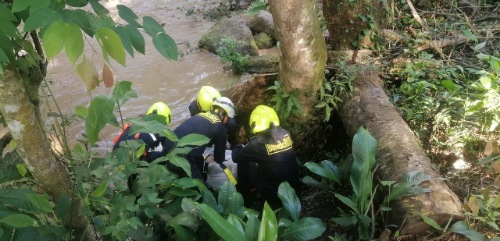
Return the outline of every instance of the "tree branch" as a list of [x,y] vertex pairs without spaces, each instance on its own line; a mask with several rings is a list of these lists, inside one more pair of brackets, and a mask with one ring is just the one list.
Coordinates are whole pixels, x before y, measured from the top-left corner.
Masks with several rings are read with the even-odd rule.
[[429,29],[429,28],[426,23],[420,17],[414,6],[411,1],[412,0],[406,0],[406,2],[408,5],[414,18],[424,29],[428,31]]
[[44,52],[42,47],[41,44],[40,40],[36,31],[31,31],[30,34],[34,44],[34,46],[38,54],[40,55],[41,59],[40,63],[38,64],[41,66],[39,66],[43,76],[47,75],[46,74],[47,68],[47,62],[45,58]]

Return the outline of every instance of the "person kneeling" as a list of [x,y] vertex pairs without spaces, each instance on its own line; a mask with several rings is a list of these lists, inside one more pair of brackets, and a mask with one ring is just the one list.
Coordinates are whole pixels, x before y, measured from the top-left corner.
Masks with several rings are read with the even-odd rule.
[[251,114],[249,122],[251,131],[255,136],[250,140],[246,146],[238,145],[233,148],[232,156],[232,160],[238,164],[238,182],[237,189],[242,195],[245,201],[245,206],[251,206],[256,197],[254,190],[260,195],[262,201],[266,201],[274,209],[278,208],[282,206],[281,202],[277,194],[279,185],[283,182],[288,182],[295,189],[299,188],[300,184],[298,166],[293,148],[293,142],[288,131],[280,127],[280,121],[275,111],[269,107],[264,105],[260,105],[255,108]]

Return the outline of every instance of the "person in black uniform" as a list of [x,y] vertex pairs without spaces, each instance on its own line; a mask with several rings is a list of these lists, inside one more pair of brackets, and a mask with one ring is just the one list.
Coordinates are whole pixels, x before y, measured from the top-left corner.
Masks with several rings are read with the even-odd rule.
[[[173,146],[172,141],[167,138],[168,137],[161,136],[155,133],[142,133],[130,134],[130,130],[131,124],[127,123],[123,128],[121,132],[114,138],[113,143],[113,151],[121,146],[125,146],[128,140],[141,140],[145,145],[145,149],[140,159],[146,161],[150,163],[157,158],[166,154],[169,150],[170,146]],[[156,102],[147,111],[146,115],[155,114],[164,117],[165,125],[169,125],[171,118],[171,111],[169,107],[163,102]],[[133,174],[129,176],[127,183],[128,187],[132,192],[133,183],[137,177],[137,174]]]
[[277,194],[279,185],[283,182],[288,182],[295,189],[299,188],[300,184],[298,166],[293,148],[293,142],[289,132],[279,126],[279,119],[275,111],[270,107],[263,105],[259,105],[252,111],[249,124],[252,132],[255,136],[250,140],[246,146],[239,144],[234,147],[232,153],[232,160],[238,164],[238,182],[237,189],[242,195],[245,201],[245,206],[250,207],[255,200],[256,194],[251,192],[254,190],[260,195],[261,201],[267,201],[270,206],[274,209],[278,208],[282,206],[281,202]]
[[[215,100],[221,97],[220,93],[214,88],[210,86],[202,86],[197,94],[197,98],[192,101],[188,107],[191,117],[203,112],[211,110],[211,108]],[[232,146],[236,144],[236,140],[237,124],[236,120],[234,116],[229,118],[226,124],[228,136],[228,141],[230,144]]]
[[[150,162],[163,155],[164,155],[164,143],[171,142],[168,138],[159,135],[154,133],[138,133],[131,135],[130,133],[129,135],[131,123],[127,123],[123,128],[120,134],[115,137],[113,141],[113,150],[119,147],[128,140],[140,140],[144,142],[145,146],[145,151],[140,159]],[[169,107],[163,102],[156,102],[147,111],[146,115],[152,114],[156,114],[165,118],[165,123],[168,127],[171,119],[171,111]]]
[[214,145],[214,160],[221,165],[225,159],[225,153],[227,138],[227,129],[226,124],[230,118],[234,118],[234,106],[231,100],[226,97],[221,97],[214,101],[210,111],[201,112],[191,117],[180,124],[174,131],[178,138],[181,138],[189,134],[202,134],[210,139],[209,143],[202,146],[198,146],[189,152],[186,157],[191,165],[191,170],[192,178],[197,178],[204,181],[202,173],[204,162],[203,154],[206,147],[209,146]]

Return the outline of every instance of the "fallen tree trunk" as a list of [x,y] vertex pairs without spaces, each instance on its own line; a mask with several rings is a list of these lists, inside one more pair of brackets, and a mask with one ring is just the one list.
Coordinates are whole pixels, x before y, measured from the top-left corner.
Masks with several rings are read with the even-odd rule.
[[403,174],[412,171],[422,171],[430,177],[430,181],[423,182],[420,186],[429,189],[431,192],[403,198],[396,200],[391,203],[392,210],[389,214],[389,224],[394,224],[401,228],[400,234],[421,234],[431,228],[421,219],[420,214],[429,217],[444,227],[450,219],[454,221],[463,220],[462,205],[458,198],[443,181],[439,179],[440,175],[432,168],[430,160],[426,155],[412,131],[394,107],[384,89],[384,83],[378,76],[376,72],[368,71],[360,74],[353,82],[353,91],[350,97],[344,102],[339,111],[347,134],[352,137],[360,126],[365,127],[378,142],[377,159],[379,166],[376,173],[377,180],[386,180],[399,181]]

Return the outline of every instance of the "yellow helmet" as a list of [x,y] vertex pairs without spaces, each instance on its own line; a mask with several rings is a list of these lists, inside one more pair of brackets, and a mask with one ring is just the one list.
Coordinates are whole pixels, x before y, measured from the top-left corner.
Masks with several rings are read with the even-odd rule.
[[163,102],[156,102],[149,108],[146,114],[155,114],[163,116],[166,118],[166,125],[169,125],[171,118],[171,111],[169,107]]
[[214,88],[210,86],[202,86],[198,93],[197,99],[198,107],[199,105],[201,111],[206,111],[210,110],[214,101],[215,100],[221,97],[221,94]]
[[251,130],[253,133],[257,133],[268,129],[271,127],[271,123],[275,126],[279,126],[280,124],[279,118],[276,112],[270,107],[263,105],[258,105],[252,112],[250,116],[250,120],[249,122]]

